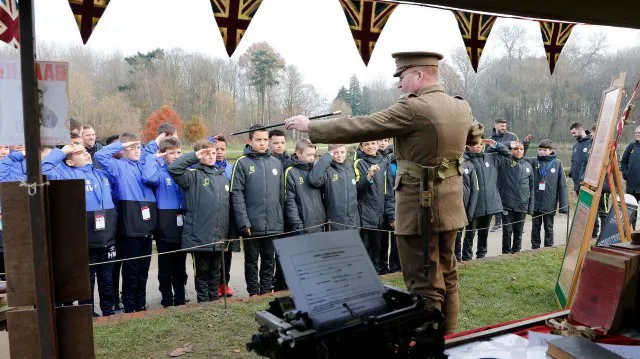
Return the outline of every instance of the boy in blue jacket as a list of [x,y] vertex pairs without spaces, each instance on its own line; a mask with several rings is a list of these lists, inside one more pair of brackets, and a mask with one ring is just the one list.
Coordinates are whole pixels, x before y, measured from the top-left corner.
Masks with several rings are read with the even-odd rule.
[[[81,144],[65,145],[62,149],[53,149],[43,162],[42,167],[43,173],[51,180],[62,180],[79,179],[84,180],[85,184],[88,241],[89,249],[89,264],[107,262],[115,258],[115,236],[117,228],[117,216],[111,193],[110,181],[106,173],[99,169],[94,168],[91,156]],[[114,298],[112,274],[113,268],[112,262],[89,267],[90,277],[91,298],[90,303],[94,307],[93,289],[97,278],[100,306],[103,316],[114,315]],[[81,300],[79,304],[89,304],[89,300]]]
[[162,297],[161,303],[164,307],[185,305],[186,261],[186,252],[179,252],[167,254],[162,253],[175,251],[181,248],[182,231],[184,224],[184,193],[181,187],[176,184],[168,171],[168,166],[181,156],[181,143],[177,137],[164,137],[158,144],[154,141],[145,146],[145,152],[158,152],[153,154],[148,154],[142,172],[142,178],[144,183],[152,187],[156,196],[158,211],[158,217],[155,240],[158,253],[158,274],[159,288]]
[[[124,133],[119,136],[119,141],[104,147],[95,154],[95,158],[103,168],[116,182],[118,202],[118,220],[120,236],[122,243],[122,259],[143,256],[150,256],[144,258],[124,261],[122,265],[122,296],[125,313],[146,310],[146,285],[151,258],[153,233],[156,227],[157,219],[157,210],[156,199],[152,189],[144,183],[142,177],[141,148],[138,136],[132,133]],[[112,156],[118,153],[122,155],[122,159],[116,159]]]

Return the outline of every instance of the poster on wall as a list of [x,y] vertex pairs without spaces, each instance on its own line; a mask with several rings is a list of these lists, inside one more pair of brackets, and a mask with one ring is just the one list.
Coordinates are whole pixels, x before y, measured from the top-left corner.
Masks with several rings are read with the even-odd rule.
[[[36,119],[40,122],[41,140],[42,145],[70,144],[68,84],[68,63],[60,62],[38,61],[36,65],[36,75],[38,82],[38,103],[40,107],[40,118]],[[20,73],[20,63],[16,61],[0,61],[0,145],[25,145],[21,78]]]

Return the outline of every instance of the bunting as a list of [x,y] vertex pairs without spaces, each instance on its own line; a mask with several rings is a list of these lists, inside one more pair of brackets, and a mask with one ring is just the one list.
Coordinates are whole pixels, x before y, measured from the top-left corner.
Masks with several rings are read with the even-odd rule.
[[469,57],[474,71],[477,72],[478,67],[483,50],[497,17],[492,15],[476,14],[468,12],[453,10],[456,19]]
[[76,20],[82,38],[83,44],[87,43],[93,31],[97,25],[108,5],[111,0],[69,0],[70,6]]
[[0,0],[0,40],[17,48],[19,48],[20,33],[18,11],[16,0]]
[[570,23],[546,22],[540,21],[540,26],[545,50],[550,69],[552,75],[563,48],[567,41],[575,24]]
[[357,48],[365,65],[368,65],[376,43],[388,19],[398,5],[396,4],[367,0],[340,0],[341,7],[342,6],[354,39]]
[[215,19],[222,36],[228,56],[231,57],[242,38],[248,28],[250,23],[262,2],[262,0],[211,0],[211,3]]

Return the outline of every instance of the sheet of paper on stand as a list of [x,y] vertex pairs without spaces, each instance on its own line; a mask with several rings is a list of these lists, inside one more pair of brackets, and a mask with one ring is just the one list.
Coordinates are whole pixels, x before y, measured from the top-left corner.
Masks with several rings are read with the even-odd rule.
[[280,239],[274,241],[285,277],[297,309],[302,312],[307,312],[317,329],[326,328],[333,324],[341,323],[365,313],[377,313],[387,307],[383,297],[384,289],[356,230],[335,232],[311,234]]
[[[537,351],[537,348],[543,348],[542,353],[546,353],[548,341],[563,337],[556,335],[539,333],[530,331],[528,335],[528,351]],[[617,345],[603,344],[595,343],[606,349],[628,359],[640,359],[640,346],[631,346]],[[527,359],[531,359],[529,356]]]
[[[489,340],[471,343],[462,345],[445,350],[445,354],[449,355],[449,359],[475,359],[486,358],[509,359],[527,359],[527,339],[514,334],[506,334],[495,337]],[[541,358],[545,358],[543,355]]]

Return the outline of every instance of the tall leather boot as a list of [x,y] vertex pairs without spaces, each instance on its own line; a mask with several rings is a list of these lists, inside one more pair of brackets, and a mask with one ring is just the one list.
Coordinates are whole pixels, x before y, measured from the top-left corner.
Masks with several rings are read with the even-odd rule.
[[459,299],[458,288],[446,292],[446,296],[442,305],[442,312],[445,318],[444,327],[444,335],[455,333],[458,321],[459,303]]

